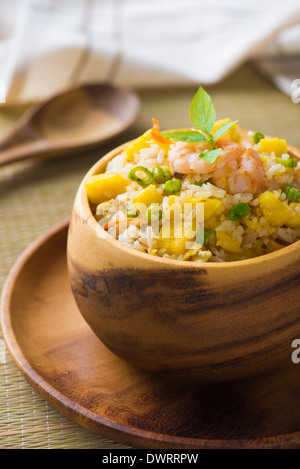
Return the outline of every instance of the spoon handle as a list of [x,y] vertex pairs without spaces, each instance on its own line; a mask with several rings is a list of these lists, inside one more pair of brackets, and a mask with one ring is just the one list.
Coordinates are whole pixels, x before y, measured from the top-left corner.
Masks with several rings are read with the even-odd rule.
[[32,156],[38,156],[36,155],[41,154],[45,155],[49,150],[50,148],[48,142],[44,140],[36,140],[36,141],[24,143],[8,149],[0,150],[0,166],[1,166],[26,159]]

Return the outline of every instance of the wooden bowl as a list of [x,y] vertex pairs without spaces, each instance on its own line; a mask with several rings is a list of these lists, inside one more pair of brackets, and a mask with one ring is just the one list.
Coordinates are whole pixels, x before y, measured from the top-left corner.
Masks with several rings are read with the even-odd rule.
[[[85,181],[90,176],[104,171],[109,160],[121,151],[126,144],[117,148],[98,161],[85,176],[78,190],[74,204],[68,236],[67,257],[70,282],[75,299],[81,313],[93,331],[106,346],[118,356],[139,368],[175,379],[199,382],[228,381],[259,374],[291,361],[292,341],[300,337],[300,241],[275,252],[251,259],[226,263],[197,263],[160,258],[139,252],[122,244],[111,236],[99,225],[91,212],[85,190]],[[299,158],[299,152],[290,146],[289,151]]]

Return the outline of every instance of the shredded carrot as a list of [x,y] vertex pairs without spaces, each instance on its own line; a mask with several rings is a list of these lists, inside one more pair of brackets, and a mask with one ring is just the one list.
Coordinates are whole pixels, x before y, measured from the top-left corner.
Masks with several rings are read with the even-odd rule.
[[103,229],[106,230],[111,226],[115,226],[119,225],[124,222],[128,223],[134,220],[136,223],[140,223],[145,222],[145,220],[133,217],[128,217],[130,218],[123,218],[111,220],[103,225]]
[[161,143],[168,144],[171,142],[159,133],[160,126],[159,128],[159,122],[157,119],[153,118],[152,120],[153,124],[153,128],[151,130],[151,135],[153,139]]

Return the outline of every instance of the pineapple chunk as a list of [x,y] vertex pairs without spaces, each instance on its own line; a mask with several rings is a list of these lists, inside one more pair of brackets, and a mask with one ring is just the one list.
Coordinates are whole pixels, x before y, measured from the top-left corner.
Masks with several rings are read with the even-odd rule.
[[121,175],[113,173],[105,173],[101,174],[95,175],[87,179],[85,186],[87,195],[90,202],[94,204],[99,204],[105,201],[115,197],[119,194],[126,192],[126,188],[127,182]]
[[168,199],[169,206],[173,206],[172,205],[180,200],[180,197],[179,197],[175,195],[170,195]]
[[159,147],[159,148],[165,151],[168,151],[171,143],[171,139],[169,143],[168,141],[164,142],[157,140],[156,141],[153,137],[152,132],[153,129],[149,129],[143,134],[132,142],[127,148],[125,148],[126,157],[127,161],[132,161],[134,160],[134,156],[135,154],[141,152],[139,151],[145,148],[149,148],[151,144],[156,143]]
[[210,199],[206,199],[204,207],[204,221],[206,221],[215,215],[218,215],[224,211],[224,208],[221,200],[209,198]]
[[159,249],[163,248],[164,249],[165,249],[167,254],[171,255],[175,254],[176,256],[183,255],[186,250],[186,243],[187,241],[185,237],[181,237],[183,238],[159,238],[158,243]]
[[200,203],[204,204],[204,221],[206,221],[214,215],[215,215],[221,214],[224,210],[222,206],[222,202],[221,200],[212,198],[206,199],[192,197],[188,197],[186,200],[187,203],[190,203],[194,205],[198,203]]
[[159,249],[164,248],[167,254],[179,256],[184,254],[188,248],[187,247],[187,243],[191,241],[192,235],[193,234],[192,227],[188,228],[189,227],[183,227],[182,221],[179,222],[170,227],[170,233],[167,229],[165,232],[163,226],[160,231],[158,241],[158,245]]
[[293,211],[285,204],[278,199],[271,191],[267,191],[259,195],[259,200],[261,209],[264,217],[270,225],[279,226],[285,224],[290,221],[293,215]]
[[242,253],[243,249],[241,248],[240,244],[237,240],[233,235],[232,233],[229,233],[225,231],[216,231],[217,245],[224,249],[226,252],[233,253]]
[[199,203],[204,203],[205,201],[205,199],[203,198],[192,197],[188,197],[184,200],[186,200],[186,203],[191,203],[193,206]]
[[255,222],[248,216],[247,216],[243,218],[243,222],[245,223],[247,227],[254,231],[258,231],[257,230],[260,226],[258,222],[259,221]]
[[210,229],[214,231],[219,224],[219,222],[215,216],[211,216],[205,223],[205,228]]
[[250,216],[249,218],[248,216],[243,218],[243,222],[245,223],[247,227],[254,231],[265,230],[271,235],[271,234],[275,234],[277,230],[277,228],[273,226],[270,226],[267,221],[264,223],[256,221],[254,221]]
[[134,159],[134,155],[139,152],[142,148],[146,148],[150,146],[151,136],[151,130],[147,130],[145,133],[131,143],[131,145],[124,150],[127,156],[127,161],[133,161]]
[[270,153],[274,152],[277,157],[281,157],[281,155],[287,153],[287,144],[286,140],[277,138],[264,138],[260,140],[260,152],[263,153]]
[[[239,128],[237,124],[235,124],[227,130],[220,138],[222,138],[235,142],[239,142],[240,140],[240,135]],[[212,131],[212,135],[214,135],[219,128],[225,124],[226,124],[232,121],[228,118],[224,118],[226,119],[217,120],[214,125]]]
[[290,220],[287,221],[286,224],[288,227],[295,228],[300,228],[300,215],[294,210],[297,206],[298,207],[300,208],[300,203],[291,203],[290,202],[289,207],[293,212],[293,213]]
[[148,208],[152,203],[156,203],[160,204],[163,200],[163,196],[159,193],[155,185],[150,185],[144,189],[133,198],[133,203],[137,203],[146,205]]

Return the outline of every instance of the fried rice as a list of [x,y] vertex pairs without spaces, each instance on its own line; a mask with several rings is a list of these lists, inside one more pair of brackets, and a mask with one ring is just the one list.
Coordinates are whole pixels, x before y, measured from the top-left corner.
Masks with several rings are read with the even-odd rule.
[[[288,164],[292,158],[285,147],[278,153],[278,139],[270,139],[267,152],[260,142],[255,143],[252,131],[243,131],[236,125],[225,136],[229,142],[232,137],[233,142],[255,151],[259,157],[264,170],[264,183],[259,191],[240,192],[232,193],[224,186],[213,183],[213,173],[198,174],[191,172],[189,174],[177,173],[170,161],[170,152],[175,149],[176,141],[159,139],[149,130],[126,147],[108,163],[105,173],[106,179],[99,176],[88,182],[87,191],[93,213],[99,223],[109,234],[128,247],[149,255],[170,259],[194,262],[219,262],[238,261],[264,255],[283,248],[300,239],[300,201],[297,195],[300,188],[300,162],[293,159],[293,164]],[[143,178],[143,169],[139,172],[139,168],[145,168],[153,175],[153,168],[159,168],[169,175],[169,180],[176,181],[175,186],[178,190],[172,193],[166,190],[167,182],[159,182],[150,177],[151,183]],[[100,196],[96,186],[100,184],[104,185]],[[135,178],[129,176],[136,167]],[[294,198],[288,195],[291,187]],[[164,235],[164,229],[167,225],[167,235]],[[235,212],[239,212],[237,216],[232,216]],[[240,213],[237,207],[243,209]]]

